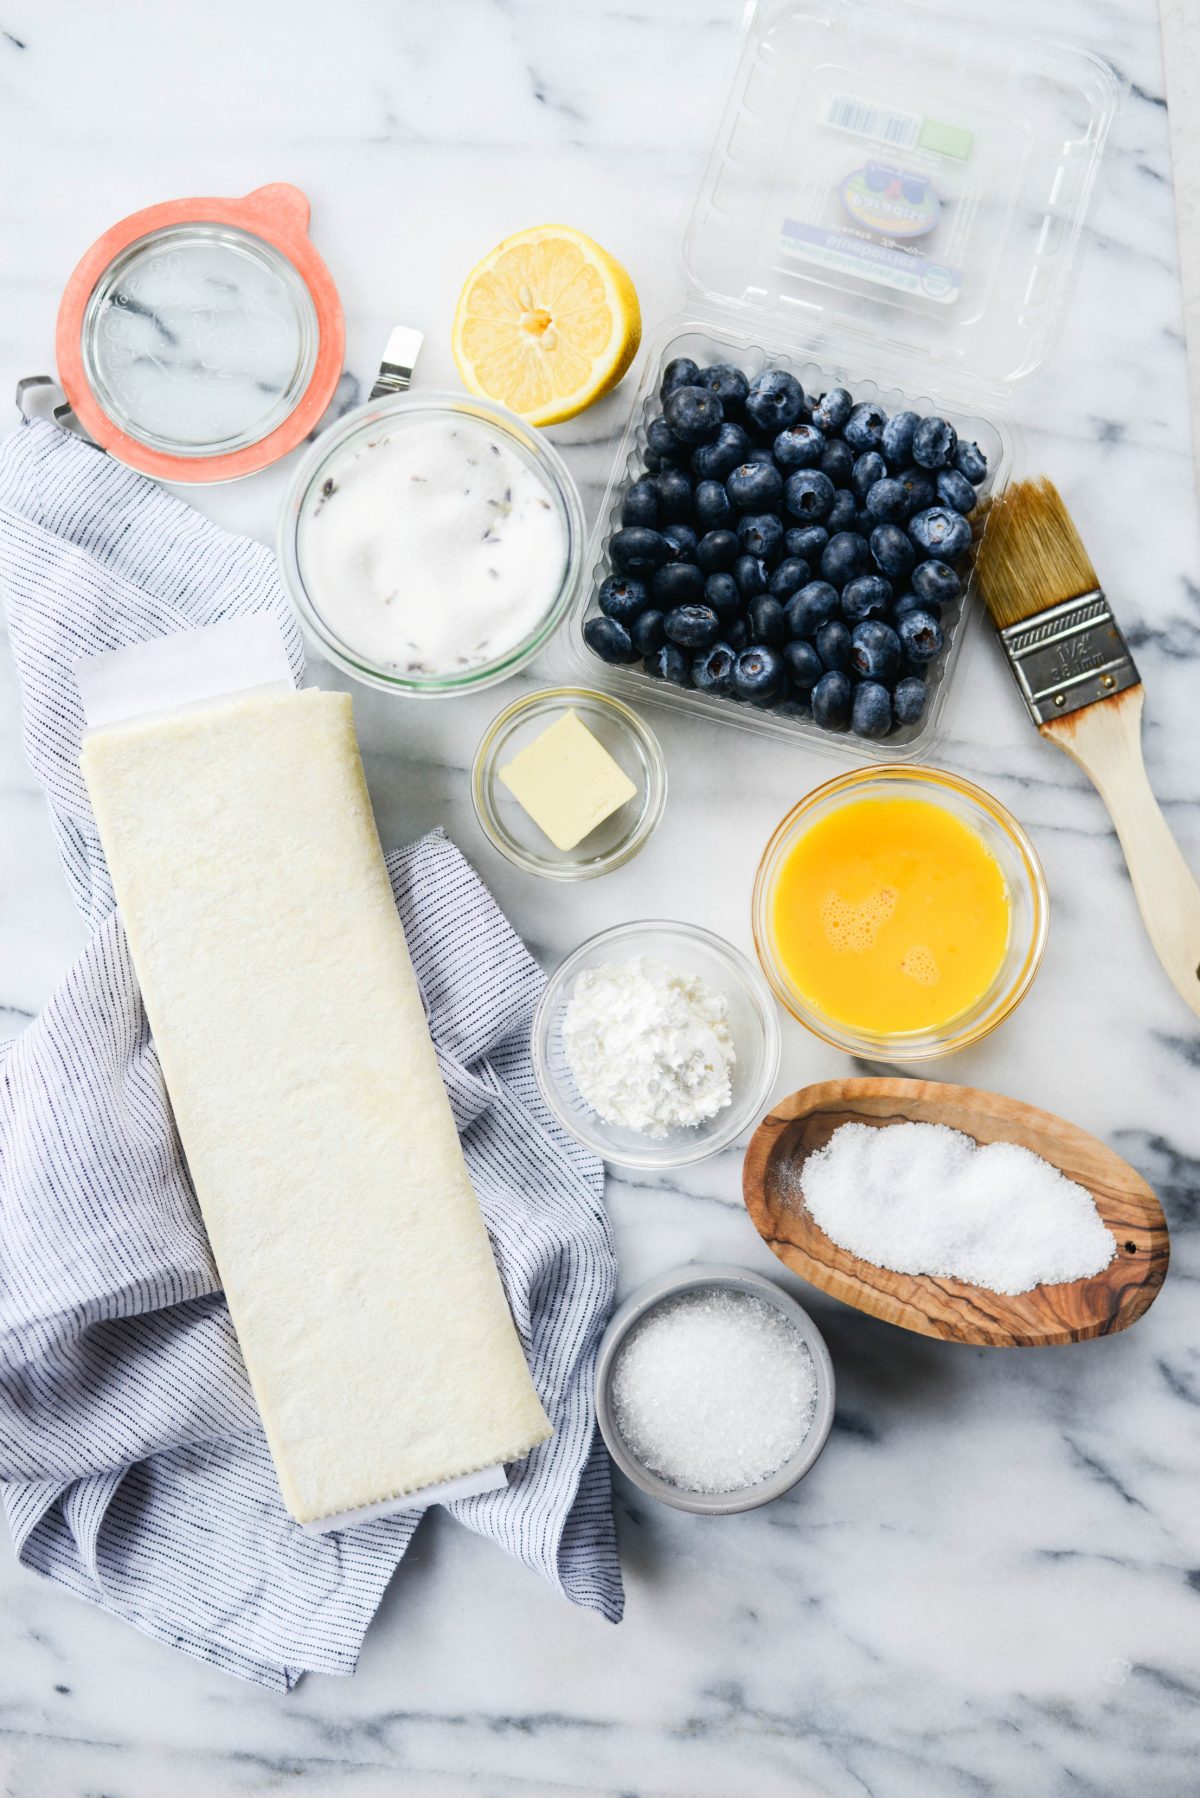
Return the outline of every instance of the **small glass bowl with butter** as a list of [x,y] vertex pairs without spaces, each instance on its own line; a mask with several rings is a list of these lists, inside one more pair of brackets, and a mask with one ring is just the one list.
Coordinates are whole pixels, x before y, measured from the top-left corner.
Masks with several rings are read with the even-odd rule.
[[666,763],[654,734],[630,708],[608,695],[582,687],[564,686],[528,694],[505,709],[492,723],[477,748],[472,775],[472,797],[479,824],[494,847],[521,869],[555,881],[592,879],[625,865],[642,849],[662,817],[667,791]]

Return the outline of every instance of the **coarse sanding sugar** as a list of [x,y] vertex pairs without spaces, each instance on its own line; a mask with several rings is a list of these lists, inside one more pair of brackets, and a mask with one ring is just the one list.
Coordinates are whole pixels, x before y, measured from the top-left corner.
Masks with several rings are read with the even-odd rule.
[[1101,1220],[1091,1195],[1033,1152],[1012,1143],[978,1144],[966,1134],[941,1125],[908,1122],[880,1127],[848,1122],[837,1130],[826,1147],[804,1160],[792,1197],[805,1204],[829,1239],[861,1259],[893,1271],[953,1278],[1007,1295],[1097,1274],[1109,1265],[1116,1251],[1115,1240]]
[[774,1305],[745,1292],[703,1288],[660,1304],[633,1330],[618,1353],[610,1386],[616,1424],[631,1453],[648,1469],[682,1490],[707,1493],[724,1493],[755,1485],[795,1456],[811,1426],[816,1406],[816,1377],[811,1355],[801,1335]]

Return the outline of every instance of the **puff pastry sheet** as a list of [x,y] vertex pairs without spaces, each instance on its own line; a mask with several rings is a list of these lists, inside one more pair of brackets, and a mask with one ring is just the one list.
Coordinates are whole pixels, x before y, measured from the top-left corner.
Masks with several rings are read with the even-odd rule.
[[311,691],[223,702],[160,720],[114,726],[85,739],[82,762],[178,1127],[288,1511],[309,1523],[521,1456],[551,1433],[522,1354],[459,1144],[375,830],[346,695]]

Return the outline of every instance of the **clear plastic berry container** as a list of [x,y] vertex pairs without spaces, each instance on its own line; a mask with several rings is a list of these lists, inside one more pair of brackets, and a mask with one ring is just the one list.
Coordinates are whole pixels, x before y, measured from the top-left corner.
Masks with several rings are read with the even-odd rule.
[[675,357],[735,364],[751,378],[766,367],[785,368],[812,398],[836,385],[887,410],[940,415],[984,451],[989,467],[980,495],[998,494],[1018,466],[1010,409],[1014,388],[1042,365],[1061,323],[1077,241],[1120,89],[1111,68],[1086,52],[999,31],[978,32],[953,14],[862,0],[760,0],[748,17],[735,74],[682,242],[689,305],[648,336],[587,558],[588,574],[560,641],[560,667],[635,703],[668,705],[849,759],[925,760],[944,733],[980,618],[972,583],[941,616],[947,644],[927,672],[928,700],[921,721],[875,740],[822,730],[813,721],[663,682],[641,666],[607,664],[583,641],[584,624],[595,616],[625,493],[643,462],[664,368]]

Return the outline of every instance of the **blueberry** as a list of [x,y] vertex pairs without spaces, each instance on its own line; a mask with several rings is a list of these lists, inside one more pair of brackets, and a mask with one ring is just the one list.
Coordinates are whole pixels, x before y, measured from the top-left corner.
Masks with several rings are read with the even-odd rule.
[[611,561],[616,571],[640,577],[651,573],[670,558],[670,545],[658,532],[644,527],[627,527],[614,534],[609,547]]
[[786,644],[782,654],[790,677],[799,690],[806,692],[814,687],[825,671],[823,661],[817,650],[805,640],[795,640]]
[[[851,634],[851,666],[863,679],[890,684],[895,679],[900,667],[901,645],[897,632],[881,620],[872,618],[858,624]],[[666,625],[670,636],[670,618]]]
[[773,449],[776,463],[782,468],[793,469],[817,466],[826,443],[821,431],[811,424],[797,423],[781,431],[775,439]]
[[797,689],[793,682],[786,689],[782,690],[778,702],[773,705],[774,714],[780,717],[806,719],[811,718],[811,703],[809,691]]
[[973,541],[970,523],[959,513],[944,507],[932,507],[918,513],[909,523],[908,530],[913,540],[927,555],[943,561],[955,561],[967,551]]
[[695,560],[706,575],[719,571],[724,572],[731,570],[741,550],[736,536],[730,529],[722,528],[708,531],[698,542]]
[[692,454],[690,467],[696,479],[713,479],[724,481],[731,471],[745,460],[752,447],[750,439],[739,424],[724,422],[711,443],[700,445]]
[[697,690],[708,693],[723,694],[728,692],[735,659],[735,652],[727,643],[717,642],[696,655],[691,665],[691,679]]
[[650,591],[654,606],[668,612],[673,608],[701,603],[704,598],[704,577],[694,563],[672,562],[655,572],[650,579]]
[[810,580],[810,566],[803,558],[789,557],[779,563],[772,574],[769,583],[769,592],[776,598],[785,599]]
[[740,616],[724,626],[724,639],[736,653],[748,647],[751,641],[748,623],[744,616]]
[[655,527],[658,521],[658,498],[653,480],[643,478],[633,483],[626,492],[621,506],[621,523],[625,526]]
[[660,533],[672,548],[671,561],[694,561],[697,544],[696,532],[689,525],[676,523],[664,525]]
[[870,402],[863,402],[853,408],[844,426],[843,433],[845,440],[856,453],[879,448],[887,416],[882,407]]
[[824,432],[838,432],[842,430],[850,416],[853,406],[852,395],[845,388],[833,388],[822,395],[812,408],[813,423]]
[[761,558],[769,564],[775,561],[781,553],[784,533],[782,522],[776,512],[745,513],[740,520],[737,529],[739,539],[744,551]]
[[911,468],[901,472],[897,477],[909,496],[909,517],[936,502],[936,488],[932,477],[922,469]]
[[961,578],[953,567],[944,562],[930,560],[919,565],[912,574],[911,583],[914,592],[922,601],[948,605],[960,596],[963,584]]
[[824,446],[817,465],[839,489],[850,485],[855,458],[854,452],[848,444],[839,439],[830,439]]
[[861,505],[867,505],[869,492],[887,473],[886,465],[879,451],[871,450],[859,455],[855,460],[851,475],[851,487]]
[[752,638],[755,643],[779,647],[788,640],[789,630],[783,607],[777,599],[767,593],[751,599],[747,608],[747,617]]
[[690,683],[690,672],[692,659],[687,650],[676,644],[668,642],[659,650],[644,660],[645,671],[652,676],[686,688]]
[[824,668],[830,670],[847,671],[851,664],[851,637],[847,626],[840,619],[830,619],[819,627],[815,635],[815,647]]
[[792,527],[785,532],[784,543],[784,553],[786,558],[800,558],[811,563],[819,559],[820,553],[828,539],[828,530],[821,524],[801,527]]
[[743,462],[728,475],[725,485],[726,492],[732,504],[742,510],[761,511],[777,507],[783,491],[783,478],[773,463]]
[[704,648],[716,641],[719,634],[719,621],[716,613],[709,605],[700,603],[683,603],[666,613],[664,628],[669,641],[688,649]]
[[919,722],[924,712],[928,692],[924,682],[919,676],[906,676],[897,683],[893,695],[893,707],[896,724],[911,725]]
[[977,443],[960,440],[957,444],[952,465],[973,484],[977,486],[987,477],[987,460]]
[[848,624],[855,625],[869,619],[881,619],[885,617],[892,601],[892,587],[888,581],[876,574],[864,574],[848,582],[841,594],[841,607],[843,616]]
[[659,609],[648,609],[640,614],[629,627],[630,634],[635,651],[644,657],[652,654],[663,647],[665,642],[664,615]]
[[914,546],[906,532],[896,523],[882,523],[872,530],[869,539],[871,558],[880,572],[892,579],[904,579],[913,568],[916,558]]
[[720,399],[714,394],[699,386],[678,386],[671,391],[664,401],[664,417],[674,437],[682,443],[692,446],[715,440],[723,420],[723,411]]
[[736,513],[723,483],[715,479],[704,479],[697,484],[693,498],[693,513],[697,526],[706,533],[712,530],[725,530],[731,528],[736,520]]
[[874,514],[864,507],[857,511],[853,527],[864,540],[868,540],[877,523]]
[[655,476],[654,483],[658,501],[660,524],[690,522],[692,514],[692,481],[689,475],[681,469],[669,468],[661,471]]
[[827,517],[834,503],[835,492],[829,477],[819,470],[805,469],[791,474],[784,485],[784,503],[791,514],[807,523],[818,523]]
[[648,603],[648,595],[644,583],[631,577],[610,576],[600,585],[598,597],[600,609],[606,616],[626,626],[644,610]]
[[583,628],[584,640],[590,649],[606,662],[614,664],[628,663],[636,659],[636,653],[629,633],[625,626],[613,619],[603,616],[588,619]]
[[780,431],[798,420],[804,407],[804,394],[800,383],[789,372],[778,369],[768,369],[759,374],[750,385],[744,408],[746,416],[757,430],[773,438]]
[[681,466],[689,459],[689,450],[675,438],[664,418],[655,418],[647,428],[647,465],[657,470],[669,466]]
[[741,595],[736,582],[731,574],[726,572],[716,572],[707,577],[704,587],[705,602],[722,618],[733,615],[741,605]]
[[820,728],[831,731],[845,731],[850,723],[852,689],[848,674],[838,670],[831,670],[822,676],[812,690],[812,710],[814,721]]
[[937,495],[941,503],[964,515],[971,514],[977,502],[977,495],[969,479],[956,469],[948,468],[939,471],[936,478]]
[[767,591],[769,578],[767,569],[762,559],[750,553],[746,553],[739,556],[734,566],[733,573],[743,599],[749,599],[762,592]]
[[914,434],[912,446],[913,460],[924,469],[940,469],[952,464],[957,447],[957,434],[953,426],[940,417],[930,416],[921,420]]
[[919,665],[930,661],[940,653],[944,643],[944,636],[940,625],[933,615],[923,610],[910,610],[902,614],[896,627],[900,643],[910,661]]
[[910,510],[909,496],[900,481],[890,477],[885,477],[877,480],[869,489],[866,496],[866,508],[881,522],[900,524],[908,518]]
[[733,692],[740,698],[760,701],[778,692],[784,680],[784,665],[779,652],[770,646],[754,644],[741,652],[735,661],[731,682]]
[[792,596],[785,609],[789,629],[794,637],[812,638],[820,626],[833,617],[838,608],[839,600],[837,590],[826,581],[811,581]]
[[867,572],[870,562],[867,542],[856,532],[840,531],[831,537],[822,554],[820,562],[820,572],[823,579],[840,589],[856,577]]
[[919,416],[911,410],[904,410],[890,417],[885,424],[882,435],[881,446],[884,457],[892,468],[902,467],[911,462],[913,437],[920,422]]
[[743,459],[746,463],[757,463],[773,467],[775,466],[774,461],[773,450],[768,445],[752,445]]
[[691,358],[681,357],[674,359],[667,364],[660,383],[660,398],[665,399],[671,392],[680,387],[698,385],[702,373],[697,364]]
[[827,530],[830,536],[855,528],[858,509],[852,492],[843,490],[837,493],[832,506],[824,521]]
[[726,418],[735,418],[740,415],[749,390],[749,382],[742,370],[729,363],[717,363],[702,372],[697,383],[717,395],[721,402]]
[[[894,603],[891,613],[891,620],[895,628],[899,629],[899,622],[905,615],[915,612],[927,613],[936,620],[940,621],[941,609],[939,600],[924,600],[912,591],[904,594]],[[946,566],[943,564],[927,564],[931,566]]]
[[887,687],[872,679],[861,681],[854,692],[852,706],[851,723],[855,734],[870,739],[882,738],[890,731],[892,724],[892,700]]

